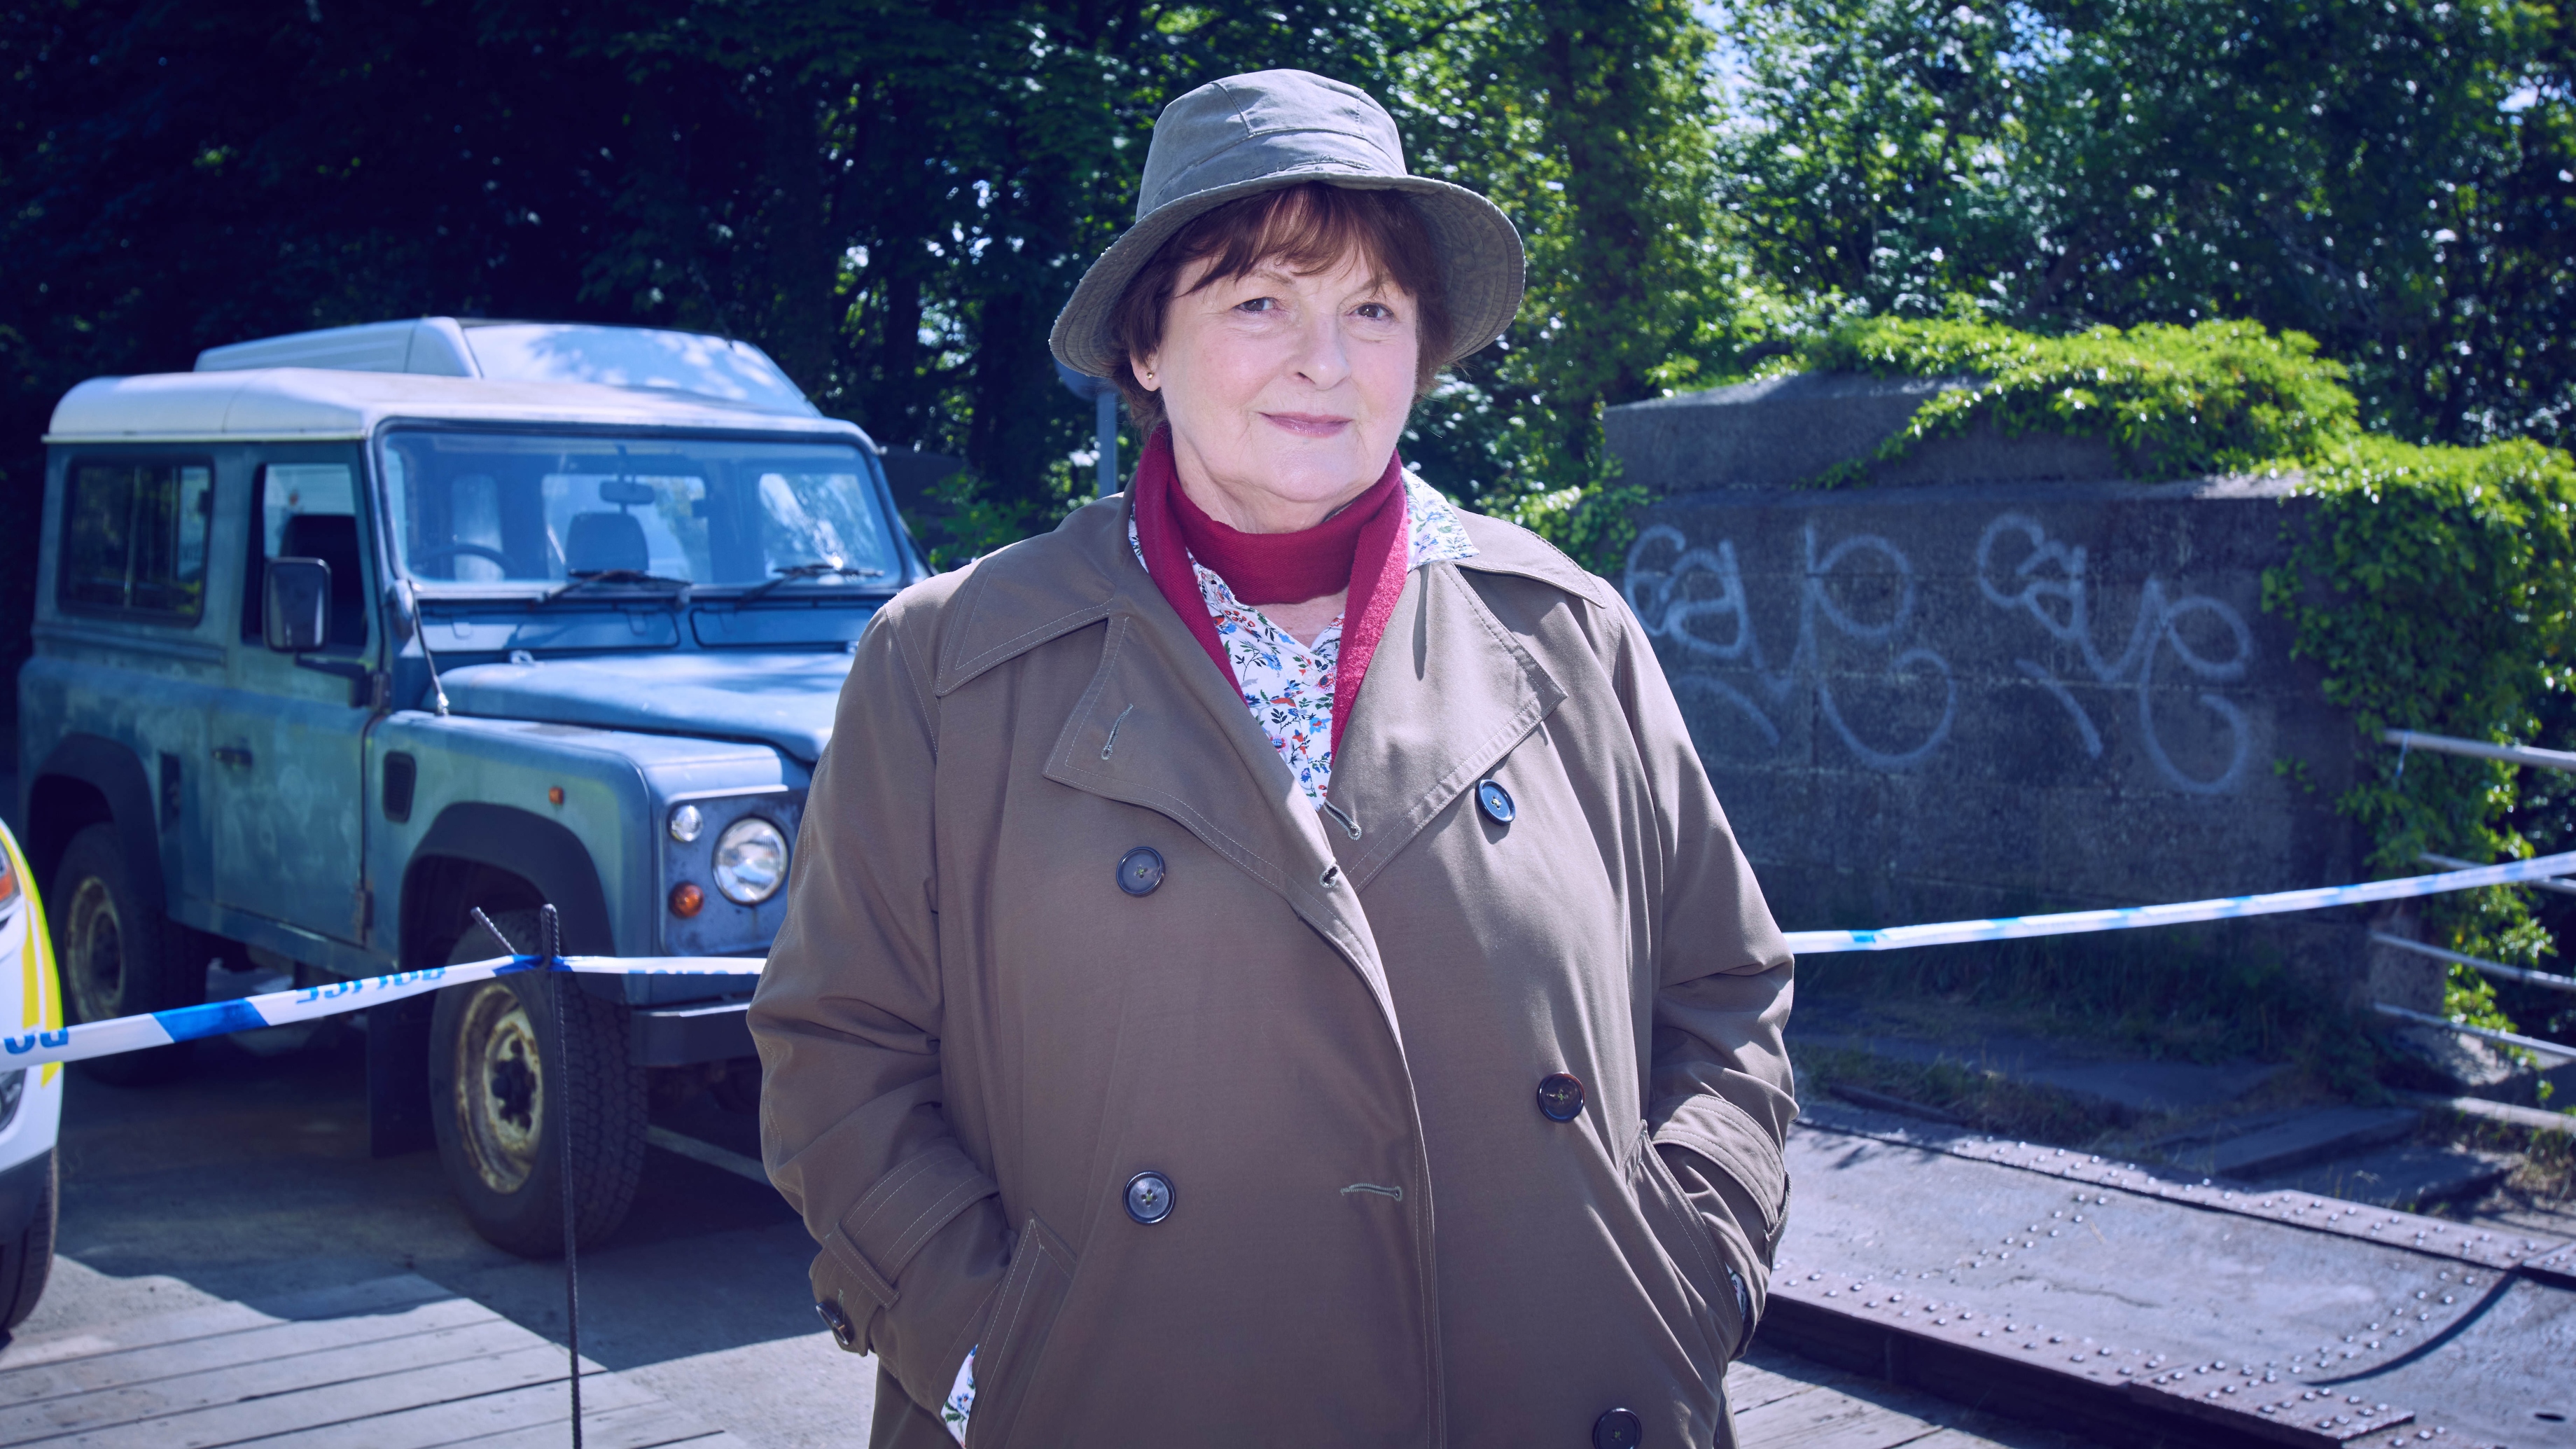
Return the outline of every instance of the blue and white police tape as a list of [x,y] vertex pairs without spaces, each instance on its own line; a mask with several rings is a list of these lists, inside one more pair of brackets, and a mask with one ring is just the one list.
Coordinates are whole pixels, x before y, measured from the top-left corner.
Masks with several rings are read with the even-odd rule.
[[[1908,926],[1862,931],[1786,932],[1790,949],[1799,956],[2135,929],[2355,905],[2538,880],[2576,872],[2576,851],[2521,861],[2357,884],[2159,905]],[[461,984],[547,967],[543,957],[516,955],[279,992],[0,1038],[0,1069],[82,1060],[206,1037],[314,1020]],[[590,974],[759,975],[766,962],[759,957],[636,957],[558,957],[554,969]]]
[[[548,967],[545,959],[532,955],[516,955],[290,990],[66,1027],[0,1036],[0,1069],[82,1060],[248,1030],[299,1023],[358,1010],[440,989]],[[554,969],[586,974],[719,975],[757,976],[765,964],[764,958],[723,957],[634,958],[575,956],[557,958]]]
[[2168,904],[1853,931],[1786,932],[1790,949],[1800,956],[2089,933],[2296,912],[2409,898],[2556,877],[2576,869],[2576,851],[2508,863],[2365,883]]

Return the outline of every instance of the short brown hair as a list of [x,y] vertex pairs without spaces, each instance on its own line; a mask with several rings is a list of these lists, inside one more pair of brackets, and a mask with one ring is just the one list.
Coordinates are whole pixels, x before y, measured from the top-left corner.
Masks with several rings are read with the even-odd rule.
[[1164,417],[1160,393],[1144,388],[1134,376],[1133,361],[1159,351],[1167,312],[1182,272],[1201,260],[1214,259],[1192,293],[1274,262],[1304,275],[1332,268],[1355,250],[1372,266],[1376,279],[1411,294],[1417,311],[1417,393],[1426,393],[1447,357],[1451,329],[1438,255],[1418,210],[1398,192],[1309,182],[1228,202],[1189,222],[1164,243],[1129,281],[1111,316],[1111,332],[1123,356],[1111,377],[1139,428],[1150,432]]

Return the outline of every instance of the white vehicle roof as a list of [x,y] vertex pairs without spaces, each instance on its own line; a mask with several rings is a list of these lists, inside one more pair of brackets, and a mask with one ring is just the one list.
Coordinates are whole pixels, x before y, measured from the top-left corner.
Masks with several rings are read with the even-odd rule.
[[208,349],[191,373],[93,379],[68,392],[54,412],[46,442],[351,439],[368,437],[379,423],[394,419],[524,424],[749,430],[862,439],[855,425],[821,416],[763,352],[746,342],[659,329],[426,318],[301,333]]
[[305,368],[106,377],[79,384],[61,400],[53,415],[46,442],[364,439],[382,422],[396,418],[443,421],[742,430],[861,439],[862,432],[848,421],[746,409],[701,397],[590,383],[520,382]]

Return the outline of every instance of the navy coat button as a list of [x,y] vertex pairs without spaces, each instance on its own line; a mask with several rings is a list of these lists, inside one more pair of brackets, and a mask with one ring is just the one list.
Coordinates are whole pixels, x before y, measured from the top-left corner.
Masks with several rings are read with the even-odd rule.
[[1511,795],[1498,780],[1489,778],[1480,782],[1475,788],[1476,801],[1483,812],[1496,823],[1507,825],[1516,817],[1516,807]]
[[1155,891],[1163,881],[1166,867],[1163,859],[1154,848],[1141,846],[1130,850],[1117,863],[1117,883],[1128,895],[1142,897]]
[[1152,1225],[1163,1221],[1172,1211],[1174,1196],[1170,1181],[1159,1172],[1145,1171],[1133,1176],[1126,1187],[1124,1197],[1125,1210],[1134,1221],[1143,1225]]
[[822,1300],[815,1304],[816,1311],[829,1329],[837,1345],[845,1351],[858,1351],[855,1329],[848,1315],[837,1300]]
[[1585,1089],[1580,1080],[1570,1074],[1556,1073],[1544,1077],[1538,1085],[1537,1099],[1541,1112],[1551,1120],[1562,1123],[1572,1121],[1581,1114],[1585,1101]]
[[1594,1449],[1638,1449],[1643,1439],[1643,1424],[1639,1416],[1625,1407],[1607,1410],[1595,1421],[1590,1439]]

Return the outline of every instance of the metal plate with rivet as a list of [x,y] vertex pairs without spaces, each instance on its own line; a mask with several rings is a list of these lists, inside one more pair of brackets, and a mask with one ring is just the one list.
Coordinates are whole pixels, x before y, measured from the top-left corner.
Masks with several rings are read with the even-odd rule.
[[1166,869],[1163,857],[1154,848],[1141,846],[1130,850],[1117,863],[1117,881],[1121,890],[1130,895],[1140,897],[1151,894],[1162,883]]
[[2450,1221],[2347,1198],[2205,1178],[2196,1173],[1810,1102],[1783,1153],[1799,1199],[1770,1280],[1761,1330],[1766,1343],[1879,1357],[1936,1350],[1963,1393],[2044,1392],[2189,1444],[2211,1436],[2285,1444],[2528,1443],[2548,1412],[2567,1413],[2564,1362],[2542,1346],[2540,1334],[2576,1327],[2576,1293],[2520,1266],[2564,1243],[2492,1222]]

